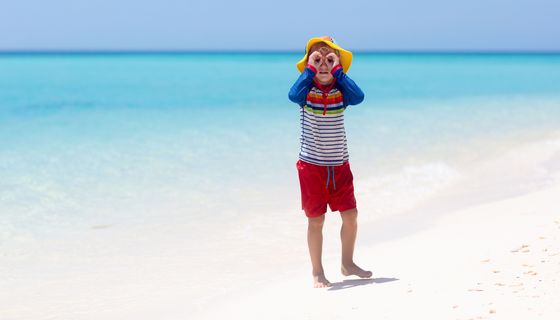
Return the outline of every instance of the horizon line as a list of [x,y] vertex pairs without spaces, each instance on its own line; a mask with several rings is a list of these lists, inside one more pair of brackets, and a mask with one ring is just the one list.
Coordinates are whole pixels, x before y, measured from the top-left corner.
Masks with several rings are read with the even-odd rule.
[[[213,49],[210,50],[188,49],[118,49],[25,49],[27,50],[12,49],[4,50],[0,49],[0,55],[35,54],[39,55],[60,54],[140,54],[233,54],[301,54],[303,50],[259,50],[255,49],[249,50],[229,50]],[[507,49],[487,50],[462,49],[460,50],[423,50],[419,49],[401,50],[371,50],[353,50],[352,53],[363,54],[554,54],[560,54],[560,50],[511,50]]]

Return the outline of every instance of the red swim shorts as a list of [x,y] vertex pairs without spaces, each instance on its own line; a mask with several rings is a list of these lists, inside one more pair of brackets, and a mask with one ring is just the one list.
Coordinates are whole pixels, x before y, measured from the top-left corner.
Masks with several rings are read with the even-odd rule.
[[327,203],[332,211],[344,211],[356,208],[356,200],[354,194],[353,177],[348,161],[341,165],[335,166],[321,166],[309,163],[299,160],[297,166],[300,184],[302,201],[302,207],[307,217],[318,217],[326,213]]

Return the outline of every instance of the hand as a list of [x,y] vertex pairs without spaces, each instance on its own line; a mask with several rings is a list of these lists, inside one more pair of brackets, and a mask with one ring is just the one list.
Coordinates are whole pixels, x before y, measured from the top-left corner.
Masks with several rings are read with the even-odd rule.
[[339,65],[340,61],[339,57],[334,53],[330,52],[332,53],[327,54],[326,57],[326,63],[329,68],[330,72],[331,71],[338,65]]
[[321,53],[317,51],[315,51],[309,55],[308,64],[313,66],[318,70],[320,66],[323,62],[323,57]]

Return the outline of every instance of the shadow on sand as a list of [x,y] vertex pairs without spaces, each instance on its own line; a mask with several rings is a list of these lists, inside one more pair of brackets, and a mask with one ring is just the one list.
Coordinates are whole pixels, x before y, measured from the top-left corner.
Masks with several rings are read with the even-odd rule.
[[354,279],[344,280],[341,282],[332,283],[332,287],[331,287],[327,290],[331,291],[351,288],[353,287],[366,285],[376,283],[380,283],[378,284],[395,281],[400,280],[397,278],[374,278],[372,279]]

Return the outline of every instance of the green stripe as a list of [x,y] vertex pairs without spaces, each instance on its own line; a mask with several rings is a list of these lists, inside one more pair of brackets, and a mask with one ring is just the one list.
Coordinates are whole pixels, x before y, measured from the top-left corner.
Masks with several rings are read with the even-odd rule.
[[[314,114],[320,114],[322,115],[324,111],[322,110],[315,110],[311,108],[306,105],[303,107],[308,111]],[[326,114],[338,114],[344,112],[345,109],[343,108],[336,110],[328,110],[327,109]]]

